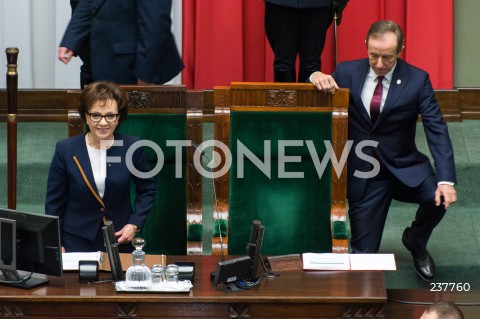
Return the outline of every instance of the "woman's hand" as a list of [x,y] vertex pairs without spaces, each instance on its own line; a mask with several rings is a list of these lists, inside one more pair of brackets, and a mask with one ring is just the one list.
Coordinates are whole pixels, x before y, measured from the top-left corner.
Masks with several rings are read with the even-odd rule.
[[127,224],[119,231],[115,232],[115,236],[117,237],[117,242],[121,244],[124,243],[128,243],[132,241],[135,236],[136,232],[136,228],[135,225],[131,224]]

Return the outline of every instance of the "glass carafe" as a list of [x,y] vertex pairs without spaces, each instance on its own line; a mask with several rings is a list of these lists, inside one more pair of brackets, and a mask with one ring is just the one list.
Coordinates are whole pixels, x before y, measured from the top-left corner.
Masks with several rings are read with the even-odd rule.
[[145,245],[145,240],[141,238],[134,238],[132,243],[135,249],[132,253],[132,266],[127,269],[126,276],[126,283],[129,288],[133,289],[142,290],[146,290],[150,289],[151,285],[151,270],[145,264],[145,252],[142,250]]

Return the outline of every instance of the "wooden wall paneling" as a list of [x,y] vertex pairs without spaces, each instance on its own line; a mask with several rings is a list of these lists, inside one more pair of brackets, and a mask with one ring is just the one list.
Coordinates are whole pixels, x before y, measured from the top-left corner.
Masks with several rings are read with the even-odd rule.
[[[18,106],[17,113],[19,122],[67,122],[67,111],[68,107],[67,98],[67,90],[35,90],[23,89],[18,91]],[[6,107],[5,103],[6,99],[6,92],[0,90],[0,115],[6,114]]]
[[459,101],[459,94],[458,90],[435,90],[435,96],[439,104],[441,109],[444,116],[445,121],[452,122],[457,122],[462,121],[462,114]]
[[[17,121],[22,122],[46,121],[47,122],[68,122],[68,90],[19,89],[18,94]],[[480,88],[461,88],[452,90],[436,90],[435,94],[438,102],[447,122],[456,121],[461,121],[464,119],[480,119]],[[204,122],[214,122],[214,113],[213,90],[186,90],[186,102],[187,108],[192,108],[193,104],[197,109],[200,105],[203,112],[202,118]],[[7,108],[7,90],[0,90],[0,122],[6,122]],[[164,94],[163,98],[155,97],[156,99],[165,101],[160,103],[161,104],[173,101],[173,105],[181,104],[182,98],[171,95]],[[141,95],[137,95],[136,100],[141,103],[142,99]],[[301,100],[302,93],[298,97],[300,106],[304,103]],[[198,92],[202,92],[200,100],[198,96],[200,96]]]
[[476,88],[458,88],[458,100],[462,115],[462,119],[473,119],[477,120],[480,119],[480,89]]

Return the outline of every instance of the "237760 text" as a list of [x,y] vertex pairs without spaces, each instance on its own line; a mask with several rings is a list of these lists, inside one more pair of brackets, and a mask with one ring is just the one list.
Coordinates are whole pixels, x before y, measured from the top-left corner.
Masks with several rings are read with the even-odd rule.
[[429,290],[433,292],[446,291],[451,291],[464,292],[469,291],[471,287],[469,283],[430,283],[431,289]]

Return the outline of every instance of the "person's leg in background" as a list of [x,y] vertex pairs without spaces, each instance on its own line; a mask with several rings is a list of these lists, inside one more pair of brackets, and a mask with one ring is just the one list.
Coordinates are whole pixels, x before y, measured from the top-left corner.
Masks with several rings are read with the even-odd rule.
[[296,59],[298,51],[299,37],[299,22],[300,10],[293,8],[271,4],[265,1],[265,29],[268,40],[275,56],[274,63],[274,82],[296,82]]
[[91,66],[90,55],[89,50],[85,50],[79,53],[78,54],[78,55],[82,61],[82,65],[80,69],[80,80],[81,88],[83,89],[85,85],[89,84],[93,82]]
[[299,47],[299,57],[300,61],[298,82],[308,82],[309,76],[316,71],[321,71],[321,57],[325,44],[327,31],[333,20],[332,12],[332,8],[330,5],[329,7],[306,9],[301,10],[299,22],[300,24],[298,35],[300,40]]

